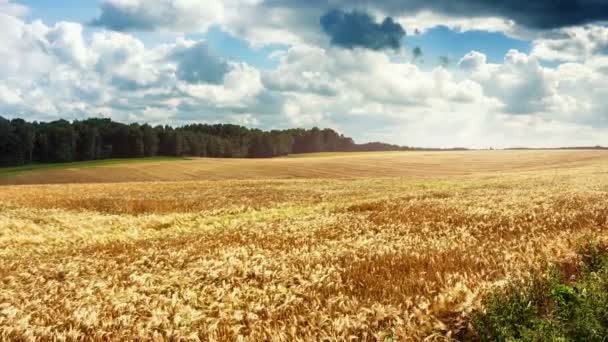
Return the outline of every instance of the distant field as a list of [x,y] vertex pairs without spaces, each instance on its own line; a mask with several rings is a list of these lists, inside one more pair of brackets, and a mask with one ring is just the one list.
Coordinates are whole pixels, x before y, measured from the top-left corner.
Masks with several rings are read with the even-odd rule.
[[309,153],[291,154],[282,158],[310,158],[333,157],[342,157],[363,156],[369,156],[374,155],[376,156],[381,155],[385,156],[393,154],[401,154],[415,151],[385,151],[381,152],[327,152]]
[[205,159],[170,161],[162,160],[29,171],[0,180],[7,183],[96,183],[90,184],[0,185],[0,341],[59,340],[307,341],[311,340],[414,341],[448,341],[469,328],[472,311],[484,307],[483,297],[511,280],[524,279],[531,272],[546,272],[550,261],[570,260],[578,242],[592,238],[608,241],[608,154],[602,151],[488,151],[480,152],[421,152],[314,155],[268,160],[233,160]]
[[173,161],[184,160],[184,158],[170,157],[153,157],[149,158],[114,159],[112,159],[77,162],[44,164],[33,164],[15,167],[0,167],[0,177],[5,177],[18,176],[28,172],[37,171],[62,170],[69,169],[79,169],[93,167],[105,166],[121,164],[146,163],[150,163],[162,161]]
[[0,184],[100,183],[115,182],[217,180],[238,179],[282,179],[327,178],[331,179],[377,177],[445,177],[489,173],[583,166],[597,161],[608,160],[608,151],[487,151],[443,152],[388,152],[332,153],[306,154],[274,159],[223,159],[197,158],[173,160],[159,159],[116,160],[66,164],[55,164],[20,168],[0,169]]

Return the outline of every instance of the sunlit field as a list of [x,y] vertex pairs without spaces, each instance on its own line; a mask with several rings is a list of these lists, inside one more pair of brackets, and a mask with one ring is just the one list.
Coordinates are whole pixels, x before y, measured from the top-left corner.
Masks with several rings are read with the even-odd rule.
[[313,178],[336,179],[351,179],[388,177],[431,178],[522,171],[527,171],[584,166],[596,161],[608,159],[606,152],[597,150],[579,151],[491,151],[435,152],[414,151],[406,152],[390,152],[318,153],[293,155],[286,157],[267,159],[191,158],[167,158],[108,160],[32,166],[0,169],[0,184],[97,183],[168,181],[173,182],[177,181],[271,179],[308,179]]
[[549,263],[569,257],[581,239],[608,239],[608,153],[601,151],[490,151],[482,152],[421,152],[323,155],[265,160],[198,159],[31,171],[1,177],[0,198],[0,340],[209,340],[213,341],[372,340],[449,340],[468,327],[470,312],[481,307],[483,295],[533,271],[544,272]]

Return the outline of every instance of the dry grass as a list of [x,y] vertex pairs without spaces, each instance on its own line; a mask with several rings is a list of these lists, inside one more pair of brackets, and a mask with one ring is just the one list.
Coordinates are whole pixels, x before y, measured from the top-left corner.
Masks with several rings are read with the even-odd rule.
[[[562,163],[544,161],[544,171],[447,177],[441,179],[381,178],[286,180],[233,180],[190,182],[17,186],[0,187],[0,340],[253,340],[373,340],[391,338],[402,340],[447,340],[479,303],[483,292],[569,254],[577,242],[585,236],[608,237],[608,161],[581,151],[583,158],[568,153],[570,160]],[[498,161],[492,167],[468,165],[470,169],[498,168]],[[517,163],[510,153],[504,164]]]

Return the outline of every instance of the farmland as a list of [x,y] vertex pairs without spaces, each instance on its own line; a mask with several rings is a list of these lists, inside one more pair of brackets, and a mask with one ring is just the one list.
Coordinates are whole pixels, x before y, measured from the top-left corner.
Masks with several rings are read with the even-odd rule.
[[223,180],[304,179],[318,178],[331,179],[394,177],[430,178],[524,171],[566,168],[589,165],[592,161],[606,160],[606,152],[590,150],[588,151],[481,151],[459,152],[372,152],[350,153],[320,153],[293,155],[285,158],[263,159],[188,158],[179,160],[175,158],[132,159],[84,162],[0,169],[0,184],[92,183],[104,183],[127,182]]
[[0,248],[0,339],[43,340],[124,340],[145,339],[204,340],[343,340],[351,338],[362,340],[447,340],[466,326],[470,312],[481,307],[484,294],[510,281],[526,277],[530,271],[544,272],[550,262],[570,257],[578,242],[587,238],[608,239],[608,153],[601,151],[482,151],[478,152],[397,152],[317,155],[263,160],[225,159],[161,160],[16,172],[0,179]]

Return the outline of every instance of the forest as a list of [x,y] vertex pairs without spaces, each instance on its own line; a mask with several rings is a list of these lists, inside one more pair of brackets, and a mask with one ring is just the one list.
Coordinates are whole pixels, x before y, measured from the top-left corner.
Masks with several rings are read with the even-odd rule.
[[349,138],[331,129],[320,129],[316,127],[309,129],[295,129],[264,131],[231,124],[192,124],[174,128],[170,126],[154,126],[135,123],[127,124],[116,122],[107,118],[94,118],[72,121],[60,120],[49,122],[30,122],[18,118],[10,120],[0,116],[0,166],[16,166],[33,163],[53,163],[94,160],[114,158],[135,158],[161,156],[220,157],[221,158],[269,158],[297,153],[404,150],[409,148],[376,142],[359,145]]

